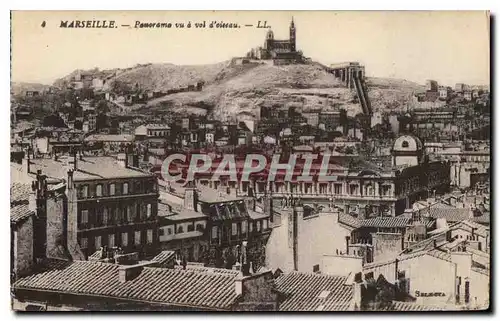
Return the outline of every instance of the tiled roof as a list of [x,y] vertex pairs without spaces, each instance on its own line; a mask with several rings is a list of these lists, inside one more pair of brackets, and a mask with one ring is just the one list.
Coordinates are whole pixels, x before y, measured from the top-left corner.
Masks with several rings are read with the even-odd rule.
[[349,214],[347,214],[340,212],[339,215],[339,222],[351,227],[356,228],[362,227],[361,226],[360,220],[356,218]]
[[16,223],[30,216],[35,214],[34,211],[30,210],[28,204],[21,204],[10,208],[10,219],[11,223]]
[[29,195],[31,191],[31,186],[28,184],[16,183],[12,183],[10,190],[11,197],[10,206],[10,219],[11,223],[15,223],[25,219],[30,216],[35,214],[34,211],[29,209]]
[[111,134],[107,135],[101,134],[95,134],[89,136],[84,139],[84,141],[105,142],[132,142],[134,139],[134,135],[124,134]]
[[29,195],[32,191],[31,186],[30,184],[25,184],[16,182],[11,184],[10,190],[11,198],[11,204],[14,203],[26,201],[29,199]]
[[393,301],[391,304],[386,307],[379,308],[378,311],[435,311],[444,310],[444,308],[443,307],[424,305],[416,304],[411,302],[407,302]]
[[64,268],[56,270],[51,270],[20,279],[13,284],[14,289],[30,289],[44,291],[53,291],[72,294],[96,295],[124,299],[144,301],[175,306],[229,310],[234,303],[238,296],[235,291],[235,274],[207,273],[185,270],[145,267],[135,279],[125,282],[119,281],[119,265],[106,263],[87,261],[74,261]]
[[464,208],[453,208],[435,207],[431,207],[428,213],[429,216],[436,219],[441,218],[445,218],[449,222],[457,222],[469,219],[470,215],[470,209]]
[[284,294],[285,298],[280,304],[279,309],[281,311],[345,311],[350,309],[351,304],[353,297],[353,286],[349,285],[345,285],[347,277],[335,276],[311,273],[291,272],[292,273],[283,274],[276,279],[276,287],[278,291]]
[[445,251],[438,249],[433,249],[431,250],[426,252],[426,254],[430,255],[436,258],[447,261],[451,261],[451,254],[446,251]]
[[249,215],[252,220],[257,220],[262,219],[269,218],[269,215],[267,214],[258,212],[248,209],[248,211]]
[[477,267],[472,267],[471,269],[476,272],[484,275],[489,275],[489,271],[485,269]]
[[211,273],[229,275],[237,276],[240,272],[236,270],[225,269],[221,268],[214,268],[202,266],[195,265],[191,265],[187,264],[185,269],[188,271],[198,272]]
[[360,221],[362,227],[388,228],[403,228],[407,226],[410,220],[410,218],[406,217],[377,217],[373,218],[367,219]]
[[[114,157],[85,157],[82,159],[77,159],[77,170],[73,173],[74,180],[97,179],[105,179],[123,177],[143,177],[152,176],[152,174],[146,173],[136,169],[123,167]],[[47,175],[48,177],[62,179],[67,177],[68,166],[67,166],[65,161],[61,160],[47,159],[33,159],[29,161],[31,162],[30,172],[36,172],[36,170],[41,169],[43,174]]]
[[158,204],[158,216],[162,217],[169,220],[178,221],[196,219],[207,219],[207,215],[200,211],[196,211],[188,209],[178,204],[173,204],[165,200],[161,200]]
[[489,225],[490,223],[490,211],[486,211],[480,216],[474,216],[471,220],[477,223]]
[[209,187],[203,186],[197,186],[198,193],[199,199],[200,201],[208,203],[225,202],[241,200],[243,200],[243,198],[225,193],[215,189]]
[[174,258],[175,254],[175,252],[173,251],[162,251],[151,260],[159,263],[162,265],[169,262],[170,261]]
[[461,227],[465,229],[470,229],[475,228],[474,233],[483,237],[487,237],[488,232],[487,231],[487,227],[471,220],[466,220],[461,222],[455,227]]

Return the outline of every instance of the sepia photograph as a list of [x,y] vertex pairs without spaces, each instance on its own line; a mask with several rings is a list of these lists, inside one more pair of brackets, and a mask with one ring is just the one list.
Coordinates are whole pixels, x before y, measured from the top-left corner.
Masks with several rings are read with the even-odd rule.
[[490,160],[491,156],[490,11],[17,11],[10,12],[10,306],[12,311],[50,311],[367,312],[485,311],[491,309],[490,234]]

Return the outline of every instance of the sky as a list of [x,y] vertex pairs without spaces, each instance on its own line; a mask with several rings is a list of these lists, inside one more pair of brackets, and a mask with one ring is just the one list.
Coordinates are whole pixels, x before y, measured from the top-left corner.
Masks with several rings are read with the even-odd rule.
[[[171,63],[181,65],[192,65],[218,63],[246,53],[250,48],[263,45],[267,29],[256,28],[258,21],[265,22],[274,30],[275,39],[287,39],[290,21],[293,16],[296,25],[297,49],[302,50],[304,55],[326,65],[339,62],[358,61],[365,65],[367,77],[378,77],[402,78],[423,84],[428,79],[433,79],[444,85],[453,85],[459,82],[488,86],[490,65],[489,16],[483,11],[267,11],[83,11],[13,11],[11,23],[11,79],[15,82],[36,82],[49,84],[77,69],[106,68],[127,68],[139,63]],[[110,29],[60,28],[61,20],[114,20],[118,27]],[[192,23],[192,28],[149,29],[133,28],[137,21],[150,22]],[[237,23],[242,27],[235,29],[208,28],[211,21]],[[205,21],[207,28],[195,28],[194,23]]]

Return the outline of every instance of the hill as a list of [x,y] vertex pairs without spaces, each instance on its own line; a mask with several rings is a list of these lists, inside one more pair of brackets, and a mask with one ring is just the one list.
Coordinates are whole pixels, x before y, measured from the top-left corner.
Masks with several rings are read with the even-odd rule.
[[[347,109],[348,115],[353,116],[361,112],[355,92],[346,88],[331,74],[325,71],[321,64],[290,65],[278,66],[257,63],[237,64],[228,61],[216,64],[206,65],[181,66],[170,64],[153,64],[137,65],[131,68],[100,71],[96,70],[87,72],[103,73],[113,75],[112,80],[138,87],[143,90],[162,91],[193,85],[200,81],[205,83],[202,91],[182,92],[151,100],[136,111],[144,113],[158,112],[160,113],[209,114],[216,119],[224,120],[230,118],[237,118],[242,115],[251,115],[258,116],[260,106],[296,106],[305,109],[335,110],[341,107]],[[424,87],[406,80],[379,78],[367,78],[369,94],[374,110],[396,109],[404,107],[415,91],[420,90]],[[75,72],[58,82],[67,81]]]
[[366,82],[369,89],[369,96],[373,110],[389,111],[390,110],[398,111],[406,107],[414,93],[425,91],[425,86],[409,81],[403,79],[383,78],[367,78]]
[[17,82],[12,82],[11,85],[11,93],[14,95],[23,95],[27,91],[42,91],[47,90],[51,87],[48,85],[37,83]]
[[206,79],[206,85],[201,92],[189,92],[170,95],[150,101],[147,107],[156,110],[166,108],[175,112],[188,113],[211,113],[217,119],[235,118],[239,114],[249,114],[258,115],[260,106],[298,106],[307,109],[320,108],[324,110],[332,110],[343,104],[353,113],[357,113],[359,107],[354,101],[354,96],[352,92],[342,86],[340,82],[332,75],[317,66],[303,65],[276,66],[264,64],[254,64],[236,65],[228,64],[221,69],[214,79]]

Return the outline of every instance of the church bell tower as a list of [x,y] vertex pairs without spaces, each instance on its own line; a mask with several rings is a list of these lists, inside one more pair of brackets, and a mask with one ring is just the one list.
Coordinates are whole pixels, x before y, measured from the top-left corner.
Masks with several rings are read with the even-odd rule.
[[292,52],[295,52],[296,50],[296,31],[294,22],[293,17],[292,18],[289,30],[289,34],[290,48]]

